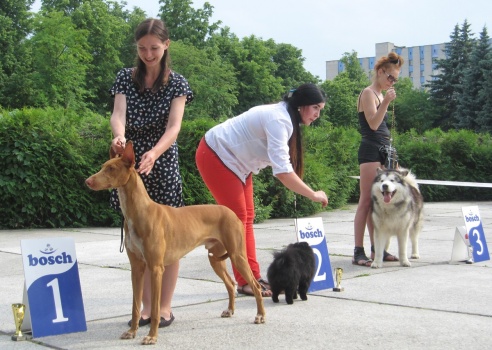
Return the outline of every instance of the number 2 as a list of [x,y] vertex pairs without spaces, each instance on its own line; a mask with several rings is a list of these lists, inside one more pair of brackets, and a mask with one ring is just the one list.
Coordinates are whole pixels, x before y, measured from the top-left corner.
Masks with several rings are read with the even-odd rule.
[[317,270],[315,276],[313,280],[315,282],[323,281],[326,280],[326,272],[325,272],[321,275],[319,274],[322,264],[322,255],[320,251],[316,248],[313,248],[313,251],[315,255],[316,255],[318,259],[318,263]]

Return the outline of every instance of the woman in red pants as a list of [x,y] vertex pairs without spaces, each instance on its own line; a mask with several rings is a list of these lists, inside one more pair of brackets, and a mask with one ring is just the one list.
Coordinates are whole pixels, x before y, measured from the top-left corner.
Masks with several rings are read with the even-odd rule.
[[[256,248],[253,224],[255,215],[254,208],[252,173],[256,174],[265,167],[271,166],[274,175],[289,189],[325,206],[329,203],[324,191],[314,191],[302,181],[304,166],[300,124],[309,125],[318,118],[325,105],[326,94],[314,84],[304,84],[286,94],[281,102],[274,104],[257,106],[210,129],[201,141],[196,152],[196,164],[203,179],[218,204],[226,206],[235,212],[245,226],[245,238],[248,262],[256,279],[261,283],[263,296],[271,296],[270,286],[261,276],[256,254]],[[238,284],[238,294],[254,295],[252,289],[233,266],[234,275]]]

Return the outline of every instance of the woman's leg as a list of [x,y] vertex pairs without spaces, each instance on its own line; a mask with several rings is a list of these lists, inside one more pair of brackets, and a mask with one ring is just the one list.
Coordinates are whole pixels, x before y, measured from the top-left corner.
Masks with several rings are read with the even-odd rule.
[[[360,194],[359,201],[354,221],[354,238],[356,250],[364,247],[364,235],[366,226],[368,227],[371,244],[373,240],[373,229],[372,220],[370,219],[371,201],[371,190],[372,184],[376,175],[377,168],[381,166],[379,162],[373,162],[369,163],[362,163],[360,166]],[[354,263],[369,266],[370,262],[368,259],[365,260],[362,254],[358,260],[354,253]],[[363,251],[359,249],[359,254]]]
[[[202,178],[218,204],[226,206],[236,213],[238,217],[243,223],[245,230],[245,240],[248,262],[255,278],[257,279],[261,278],[260,270],[256,255],[256,245],[253,227],[254,215],[253,184],[251,174],[247,179],[245,184],[229,169],[228,169],[211,149],[210,149],[202,139],[196,153],[196,163]],[[233,266],[234,275],[239,286],[243,286],[248,283],[245,280]]]

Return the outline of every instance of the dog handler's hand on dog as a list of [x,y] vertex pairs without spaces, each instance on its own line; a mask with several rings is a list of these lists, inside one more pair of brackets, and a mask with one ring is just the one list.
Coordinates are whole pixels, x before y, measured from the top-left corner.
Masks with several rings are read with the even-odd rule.
[[151,171],[152,170],[155,163],[155,161],[158,157],[153,149],[151,149],[151,150],[143,154],[142,158],[139,164],[139,167],[137,171],[141,174],[148,175]]

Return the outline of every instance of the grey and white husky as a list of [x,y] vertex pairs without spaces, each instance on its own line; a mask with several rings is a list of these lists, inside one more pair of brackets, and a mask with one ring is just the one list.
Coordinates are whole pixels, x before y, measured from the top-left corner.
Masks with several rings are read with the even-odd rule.
[[407,244],[409,236],[412,242],[412,250],[411,259],[419,259],[418,237],[422,227],[423,209],[423,198],[420,192],[415,176],[408,170],[403,168],[387,170],[383,170],[379,168],[371,189],[372,214],[372,218],[374,226],[374,241],[375,257],[371,266],[373,268],[379,268],[383,266],[383,252],[388,249],[391,237],[396,235],[398,240],[399,256],[400,264],[407,267],[411,266],[407,256]]

